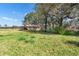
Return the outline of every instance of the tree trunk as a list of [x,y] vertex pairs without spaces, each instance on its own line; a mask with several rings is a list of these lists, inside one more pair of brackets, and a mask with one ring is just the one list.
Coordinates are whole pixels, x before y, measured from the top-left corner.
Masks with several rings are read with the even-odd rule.
[[63,22],[63,18],[61,17],[59,21],[59,27],[62,27],[63,23],[61,22]]
[[45,32],[47,32],[47,17],[45,17]]

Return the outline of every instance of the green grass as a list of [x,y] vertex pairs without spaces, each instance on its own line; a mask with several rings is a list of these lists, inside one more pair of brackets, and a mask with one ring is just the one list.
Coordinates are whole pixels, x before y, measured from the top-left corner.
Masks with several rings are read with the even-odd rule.
[[22,31],[7,29],[0,29],[0,55],[7,56],[5,55],[12,56],[74,56],[78,55],[79,57],[79,36],[71,36],[67,35],[69,36],[63,35],[52,34],[42,33],[38,33],[32,32]]

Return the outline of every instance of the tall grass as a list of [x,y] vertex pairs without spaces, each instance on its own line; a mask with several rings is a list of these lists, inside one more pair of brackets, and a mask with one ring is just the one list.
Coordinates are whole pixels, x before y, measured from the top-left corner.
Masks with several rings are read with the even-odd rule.
[[66,35],[52,34],[42,33],[28,32],[24,31],[12,30],[1,30],[0,33],[1,37],[0,35],[0,55],[5,56],[3,55],[16,56],[79,56],[79,52],[78,54],[79,50],[79,36],[72,35],[74,36],[70,35]]

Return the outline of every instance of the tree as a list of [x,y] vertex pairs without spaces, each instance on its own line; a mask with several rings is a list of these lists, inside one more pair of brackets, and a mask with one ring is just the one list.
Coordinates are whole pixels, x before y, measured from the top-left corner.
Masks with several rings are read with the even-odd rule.
[[50,11],[52,7],[53,8],[56,7],[56,4],[48,4],[50,3],[46,4],[42,3],[43,4],[36,4],[36,11],[42,16],[44,16],[44,20],[45,24],[44,22],[45,28],[45,33],[47,29],[47,23],[48,23],[47,19]]
[[[36,4],[35,9],[35,11],[27,14],[25,17],[24,23],[25,25],[28,24],[38,24],[42,25],[41,28],[44,28],[45,31],[45,33],[50,26],[51,29],[57,27],[61,27],[59,28],[63,27],[63,23],[64,17],[71,17],[69,16],[74,15],[73,8],[74,10],[74,7],[78,9],[78,6],[79,4],[71,3],[65,3],[67,4],[63,3],[62,4],[58,3],[58,4],[53,3],[55,4],[51,4],[47,3],[49,4],[42,3],[40,4]],[[79,15],[79,14],[75,13],[78,15]]]
[[6,29],[7,25],[7,24],[4,25]]
[[27,13],[29,14],[25,15],[24,21],[23,24],[24,22],[24,26],[26,29],[26,25],[37,25],[39,22],[38,18],[38,14],[35,12],[30,12],[32,13]]
[[1,28],[1,23],[0,26]]

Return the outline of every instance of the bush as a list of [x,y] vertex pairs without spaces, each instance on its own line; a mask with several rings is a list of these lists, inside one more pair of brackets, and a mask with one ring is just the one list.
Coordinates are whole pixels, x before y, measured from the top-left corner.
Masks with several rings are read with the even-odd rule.
[[64,35],[66,31],[64,27],[57,27],[54,29],[55,33],[63,35],[63,33]]
[[24,40],[26,41],[24,42],[28,43],[31,42],[29,43],[34,43],[34,39],[30,38],[28,38]]
[[67,30],[65,33],[65,35],[72,35],[79,36],[79,31],[75,31]]
[[23,36],[20,36],[18,39],[19,41],[27,39]]
[[20,41],[23,41],[27,43],[30,43],[28,42],[33,43],[34,41],[34,36],[29,37],[31,36],[21,36],[17,39]]

